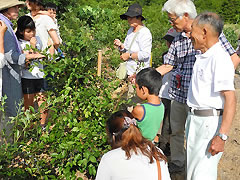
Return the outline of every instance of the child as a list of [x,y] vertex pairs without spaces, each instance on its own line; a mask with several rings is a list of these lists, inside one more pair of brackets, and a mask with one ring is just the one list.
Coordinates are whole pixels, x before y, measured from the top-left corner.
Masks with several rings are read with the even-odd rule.
[[[159,146],[163,151],[165,155],[170,156],[170,146],[169,137],[171,133],[170,120],[170,113],[171,103],[171,99],[169,96],[168,90],[170,86],[170,82],[172,73],[170,72],[163,76],[162,82],[162,86],[159,93],[159,97],[160,97],[164,105],[165,109],[163,121],[163,123],[161,131],[161,135]],[[163,38],[166,42],[167,47],[169,48],[172,42],[176,36],[180,34],[181,33],[175,32],[177,31],[173,28],[170,28],[166,34]],[[167,53],[166,51],[164,54],[163,52],[162,59],[164,60]],[[159,135],[160,133],[160,132],[158,133]]]
[[156,71],[155,69],[151,68],[146,68],[142,70],[136,75],[136,93],[139,98],[143,100],[147,100],[147,103],[141,104],[143,105],[138,105],[134,108],[132,112],[133,116],[137,119],[137,124],[141,131],[143,136],[144,137],[151,141],[153,141],[160,127],[161,123],[163,119],[164,111],[164,106],[161,102],[159,97],[158,97],[161,86],[161,74]]
[[[48,13],[48,14],[53,20],[57,28],[56,30],[58,37],[60,41],[61,44],[62,42],[62,40],[60,35],[59,26],[57,22],[56,16],[57,8],[56,4],[52,3],[49,3],[45,4],[45,9]],[[59,48],[58,48],[56,53],[55,51],[55,50],[53,47],[49,49],[51,55],[52,54],[57,54],[57,53],[60,54],[59,58],[57,58],[58,60],[65,57],[61,49]],[[49,39],[48,45],[51,45],[52,43],[51,39]]]
[[[43,66],[39,61],[38,59],[35,59],[30,62],[27,62],[25,66],[22,69],[22,80],[21,78],[22,85],[22,89],[24,96],[24,104],[25,110],[29,109],[30,106],[34,107],[34,98],[37,94],[38,98],[37,100],[39,107],[44,101],[44,97],[41,92],[43,92],[43,76],[44,78]],[[18,19],[17,24],[17,28],[16,35],[18,39],[24,54],[32,53],[33,54],[37,53],[32,50],[33,49],[27,50],[25,50],[27,46],[27,45],[37,49],[41,50],[42,46],[41,39],[37,36],[35,36],[36,30],[35,24],[33,20],[30,16],[23,16]],[[45,118],[41,119],[41,125],[44,130],[45,126]],[[30,65],[34,66],[31,72],[29,70],[29,65]],[[44,116],[44,111],[41,111],[41,117]],[[37,64],[38,66],[35,65]]]

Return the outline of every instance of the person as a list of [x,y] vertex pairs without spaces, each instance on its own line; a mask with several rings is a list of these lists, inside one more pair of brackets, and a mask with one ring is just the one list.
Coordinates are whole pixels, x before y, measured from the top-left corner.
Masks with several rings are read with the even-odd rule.
[[160,73],[159,73],[153,68],[149,67],[149,68],[142,69],[136,76],[136,93],[139,98],[143,100],[147,100],[147,103],[135,106],[132,112],[132,114],[137,120],[137,124],[143,136],[147,139],[151,141],[153,141],[156,136],[162,122],[164,114],[164,106],[161,101],[159,97],[158,97],[161,86],[161,82],[162,78]]
[[[130,112],[123,110],[113,113],[110,118],[107,120],[106,125],[107,132],[112,150],[103,155],[97,170],[96,180],[115,180],[120,179],[143,180],[149,179],[153,180],[157,180],[158,176],[163,180],[170,180],[170,177],[167,166],[167,161],[166,157],[162,154],[161,150],[154,146],[152,142],[143,137],[136,125],[136,121],[133,117]],[[158,163],[160,164],[158,169]]]
[[[26,3],[28,10],[30,10],[30,17],[32,17],[35,23],[36,27],[36,36],[39,36],[41,41],[42,41],[42,51],[47,49],[49,44],[49,38],[50,38],[52,42],[52,46],[57,50],[60,44],[60,41],[56,32],[57,28],[52,18],[47,15],[42,14],[41,12],[44,11],[43,3],[42,0],[27,0]],[[41,115],[40,126],[41,124],[43,130],[45,130],[46,122],[48,115],[48,110],[42,107],[41,110]],[[49,87],[45,78],[44,81],[44,90],[49,90]],[[48,49],[47,53],[50,53]],[[45,100],[43,99],[42,99],[43,101]]]
[[213,180],[217,180],[217,166],[224,150],[224,146],[227,139],[236,109],[236,100],[234,88],[234,66],[228,53],[224,49],[219,41],[219,36],[222,32],[224,23],[216,13],[206,12],[197,16],[192,25],[191,39],[193,45],[196,50],[200,50],[202,54],[196,56],[196,61],[193,68],[193,72],[187,98],[187,103],[190,108],[186,123],[187,164],[187,180],[193,180],[204,179]]
[[4,35],[7,29],[7,27],[4,22],[0,20],[0,102],[2,99],[2,68],[3,68],[5,64],[4,59]]
[[[34,99],[37,94],[37,100],[39,107],[44,101],[40,100],[43,99],[41,92],[43,92],[43,76],[44,78],[43,66],[39,61],[38,59],[35,60],[31,61],[31,63],[25,64],[22,68],[21,83],[22,81],[22,91],[24,95],[24,104],[25,110],[29,109],[29,105],[30,106],[34,107]],[[33,52],[31,53],[37,53],[33,51],[35,50],[30,49],[30,50],[24,50],[29,46],[30,46],[39,50],[41,50],[42,46],[41,39],[37,36],[35,36],[36,32],[36,29],[35,24],[33,20],[30,16],[24,16],[20,17],[17,22],[17,28],[16,35],[19,41],[23,53],[29,53],[29,51]],[[33,67],[32,71],[29,71],[29,66],[33,66]]]
[[[174,39],[172,43],[166,56],[165,64],[156,69],[163,75],[173,69],[169,93],[172,99],[171,106],[170,120],[172,133],[170,137],[170,141],[171,161],[169,164],[169,169],[170,173],[184,172],[185,166],[185,157],[184,140],[185,122],[187,117],[188,109],[186,102],[188,90],[192,73],[193,66],[196,60],[195,55],[202,53],[199,51],[194,49],[191,42],[190,38],[190,34],[193,21],[197,14],[196,9],[194,3],[190,0],[168,0],[163,7],[163,11],[167,11],[169,20],[174,29],[178,32],[182,33]],[[227,40],[222,32],[219,38],[220,42],[224,48],[230,55],[234,65],[237,65],[239,58],[231,45]],[[177,67],[174,70],[173,67]]]
[[[171,131],[170,120],[171,100],[171,99],[168,92],[170,84],[171,76],[171,71],[170,71],[163,76],[162,81],[162,85],[159,93],[159,97],[160,97],[162,102],[163,102],[165,108],[163,121],[161,130],[159,133],[160,139],[159,137],[158,143],[159,141],[159,146],[163,151],[165,155],[170,156],[170,137]],[[163,39],[166,40],[166,44],[169,49],[170,47],[170,46],[175,37],[180,34],[173,28],[170,28],[167,32]],[[168,51],[164,52],[162,56],[163,62],[167,53],[167,52]]]
[[[5,65],[2,70],[2,95],[8,97],[5,101],[4,110],[4,116],[2,113],[1,118],[0,129],[6,129],[6,136],[9,137],[11,133],[12,126],[10,122],[10,117],[15,117],[21,109],[22,92],[20,72],[21,72],[21,65],[25,64],[25,62],[31,59],[38,57],[40,55],[32,54],[24,54],[21,52],[21,48],[19,44],[15,34],[12,28],[12,20],[16,20],[18,18],[19,8],[25,3],[17,0],[2,0],[0,3],[0,19],[7,25],[7,30],[4,35],[4,61]],[[12,142],[11,136],[8,141],[8,142]]]
[[[58,22],[56,17],[57,9],[58,9],[56,4],[54,3],[49,3],[51,2],[45,4],[45,9],[48,13],[49,15],[53,20],[57,28],[56,30],[58,37],[60,41],[60,44],[62,44],[62,40],[60,34]],[[54,54],[59,53],[59,57],[57,58],[58,60],[65,57],[61,49],[59,47],[56,52],[56,50],[55,50],[53,46],[51,46],[50,50],[49,50],[51,54]],[[51,39],[49,39],[49,43],[47,44],[52,45],[52,43]]]
[[[120,58],[124,61],[126,62],[126,68],[127,72],[128,80],[132,81],[134,79],[137,72],[144,68],[150,67],[150,63],[152,43],[152,36],[150,30],[145,26],[144,25],[142,21],[146,19],[142,16],[142,7],[138,4],[132,4],[134,5],[130,5],[126,13],[125,13],[119,16],[123,20],[127,20],[130,27],[130,28],[127,33],[127,35],[123,43],[118,39],[114,39],[114,44],[118,47],[121,54]],[[134,94],[134,90],[131,83],[129,85],[128,95],[128,99],[135,95]]]

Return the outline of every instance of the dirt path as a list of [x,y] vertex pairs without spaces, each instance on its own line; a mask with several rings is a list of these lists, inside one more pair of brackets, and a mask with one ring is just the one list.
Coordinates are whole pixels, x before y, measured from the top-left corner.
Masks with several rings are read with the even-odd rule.
[[240,180],[240,120],[240,77],[238,76],[236,80],[236,85],[237,103],[238,101],[237,108],[235,118],[233,122],[229,136],[229,139],[226,144],[225,148],[225,152],[224,152],[219,164],[218,169],[218,180]]

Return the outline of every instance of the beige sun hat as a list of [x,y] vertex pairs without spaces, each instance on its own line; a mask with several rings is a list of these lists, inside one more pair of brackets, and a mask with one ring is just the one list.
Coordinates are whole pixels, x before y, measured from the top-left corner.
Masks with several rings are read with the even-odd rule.
[[0,11],[6,9],[19,5],[22,5],[22,7],[25,3],[23,1],[13,0],[0,0]]

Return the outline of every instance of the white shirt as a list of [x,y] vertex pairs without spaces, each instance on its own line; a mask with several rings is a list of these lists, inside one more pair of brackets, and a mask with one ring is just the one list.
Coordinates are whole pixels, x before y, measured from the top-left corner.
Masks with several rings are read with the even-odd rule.
[[5,65],[4,56],[4,54],[0,53],[0,100],[1,102],[2,92],[2,69]]
[[41,15],[36,19],[34,19],[35,24],[36,28],[36,36],[39,36],[42,42],[42,50],[46,49],[48,46],[48,41],[50,37],[48,33],[48,31],[53,30],[51,29],[56,30],[57,30],[57,27],[52,18],[47,15]]
[[[129,49],[131,44],[134,37],[137,32],[133,32],[133,27],[131,27],[128,31],[127,35],[124,42],[124,48],[130,53],[138,52],[138,61],[140,61],[144,62],[144,64],[138,71],[138,73],[141,69],[146,68],[150,66],[151,51],[152,45],[152,36],[150,31],[147,27],[143,26],[139,31],[131,47],[130,52]],[[130,58],[127,62],[127,74],[130,75],[134,74],[136,71],[138,64],[137,66],[137,62],[131,59]]]
[[193,68],[193,72],[188,92],[187,103],[188,107],[193,107],[197,109],[208,108],[223,109],[224,105],[224,98],[220,92],[226,90],[234,90],[234,68],[233,64],[229,55],[222,47],[220,42],[218,42],[204,53],[200,55],[196,55],[196,61]]
[[[162,81],[162,85],[159,93],[159,97],[171,100],[170,95],[169,97],[169,93],[168,91],[170,87],[171,78],[172,74],[172,71],[171,71],[167,73],[163,76]],[[163,58],[165,59],[165,55],[166,56],[165,54]]]
[[[102,158],[97,171],[96,180],[151,180],[157,180],[158,178],[158,171],[156,162],[150,164],[149,159],[147,156],[141,154],[141,151],[137,156],[134,152],[129,160],[126,156],[125,151],[120,148],[117,148],[106,153]],[[170,176],[168,170],[167,163],[163,162],[165,161],[160,161],[162,179],[165,180],[170,180]]]
[[[22,67],[21,77],[23,78],[30,79],[40,79],[44,77],[43,66],[39,61],[40,60],[33,60],[31,64],[32,67],[33,65],[33,67],[32,71],[30,71],[25,67],[25,63]],[[22,49],[23,51],[27,46],[28,44],[30,47],[30,41],[20,40],[19,42]],[[42,44],[40,39],[37,35],[36,38],[37,40],[36,47],[39,51],[40,50],[42,49]]]

